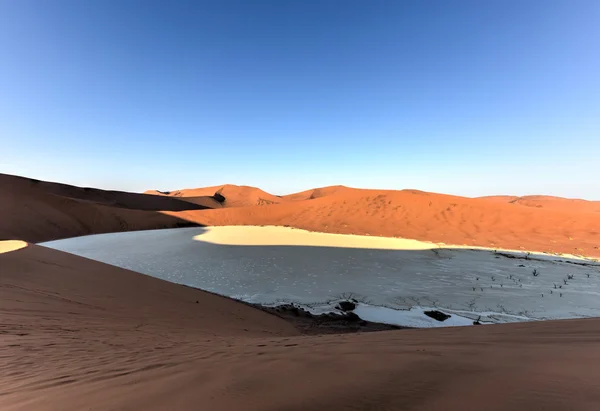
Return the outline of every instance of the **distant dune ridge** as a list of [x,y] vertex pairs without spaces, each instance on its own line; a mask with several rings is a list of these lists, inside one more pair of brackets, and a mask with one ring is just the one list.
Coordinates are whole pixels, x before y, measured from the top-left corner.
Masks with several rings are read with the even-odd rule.
[[190,189],[186,189],[178,190],[166,193],[155,190],[147,191],[144,193],[183,199],[214,196],[216,194],[222,195],[225,199],[223,203],[224,207],[234,207],[275,204],[285,201],[278,197],[268,193],[258,188],[247,186],[241,186],[226,184],[227,185]]
[[7,217],[0,221],[0,239],[18,239],[35,242],[103,232],[175,227],[193,224],[206,225],[284,225],[314,231],[347,234],[399,237],[439,243],[574,254],[596,257],[600,256],[600,202],[544,196],[513,197],[501,196],[470,198],[411,190],[373,190],[334,186],[319,188],[277,197],[255,187],[228,185],[179,190],[167,193],[154,190],[139,194],[76,187],[54,183],[49,183],[0,174],[0,189],[3,195],[0,201],[0,214]]
[[481,197],[481,198],[529,207],[544,208],[574,212],[573,211],[581,212],[600,213],[600,201],[591,201],[580,199],[570,199],[552,196],[534,195],[529,196],[518,197],[514,196],[495,196]]
[[342,187],[329,187],[281,197],[281,202],[264,207],[229,207],[217,210],[171,212],[167,214],[204,225],[286,225],[307,230],[333,233],[401,237],[439,243],[574,254],[600,257],[600,212],[592,211],[600,207],[600,203],[549,197],[536,197],[531,200],[520,202],[501,201],[496,198],[470,198],[424,192],[416,190],[373,190]]

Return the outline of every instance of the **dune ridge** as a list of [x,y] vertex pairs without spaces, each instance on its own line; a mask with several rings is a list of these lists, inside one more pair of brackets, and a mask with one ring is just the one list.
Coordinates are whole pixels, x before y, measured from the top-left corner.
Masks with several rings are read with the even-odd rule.
[[569,207],[559,208],[547,208],[527,207],[487,199],[469,198],[410,190],[394,191],[358,189],[342,189],[318,198],[274,204],[267,207],[242,207],[213,210],[172,212],[167,214],[204,225],[275,225],[288,226],[313,231],[341,234],[354,234],[404,238],[453,245],[463,245],[581,255],[592,257],[600,257],[600,213],[592,213]]
[[57,183],[52,183],[8,175],[0,174],[0,240],[18,239],[30,242],[39,242],[91,234],[136,230],[183,227],[196,224],[159,212],[166,210],[176,211],[190,209],[200,210],[207,207],[170,198],[164,198],[141,194],[76,187]]
[[[542,196],[522,197],[503,196],[479,198],[470,198],[411,190],[382,190],[358,189],[341,186],[325,187],[279,197],[253,187],[228,185],[174,191],[169,193],[139,194],[108,191],[49,183],[0,174],[0,189],[4,194],[0,201],[0,215],[5,216],[0,222],[0,239],[19,239],[31,242],[39,242],[88,234],[145,229],[178,227],[190,225],[272,225],[289,226],[317,232],[395,237],[446,244],[510,249],[600,257],[600,212],[593,211],[600,202]],[[215,197],[216,193],[221,194],[225,200]]]
[[147,191],[144,193],[182,199],[186,201],[191,198],[206,197],[214,196],[216,193],[226,197],[222,205],[226,207],[259,206],[282,203],[280,202],[286,201],[280,197],[270,194],[256,187],[232,185],[231,183],[219,186],[214,186],[191,189],[185,189],[168,192],[162,192],[155,190]]

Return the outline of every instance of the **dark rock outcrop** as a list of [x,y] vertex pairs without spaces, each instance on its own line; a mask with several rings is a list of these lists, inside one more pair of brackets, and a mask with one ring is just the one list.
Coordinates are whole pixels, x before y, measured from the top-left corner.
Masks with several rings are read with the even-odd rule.
[[345,312],[352,311],[356,308],[356,304],[354,302],[350,301],[341,301],[340,303],[339,301],[337,308]]
[[213,196],[213,199],[220,203],[223,203],[226,199],[220,192],[216,192]]
[[438,321],[442,322],[446,320],[452,316],[436,310],[431,310],[429,311],[424,311],[424,314]]

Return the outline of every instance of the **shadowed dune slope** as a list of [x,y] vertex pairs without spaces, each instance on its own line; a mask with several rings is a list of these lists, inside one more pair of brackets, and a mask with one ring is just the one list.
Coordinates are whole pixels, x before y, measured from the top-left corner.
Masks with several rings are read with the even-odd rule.
[[2,317],[0,354],[4,360],[0,377],[0,407],[3,411],[32,410],[177,410],[316,411],[327,410],[512,411],[516,410],[595,411],[600,400],[597,384],[600,374],[600,321],[595,319],[422,330],[411,330],[349,335],[299,336],[297,331],[281,319],[227,299],[43,247],[33,246],[0,254],[0,313]]
[[140,194],[75,187],[61,184],[45,182],[18,177],[0,174],[0,239],[19,239],[32,242],[38,242],[89,234],[124,231],[187,226],[193,224],[161,213],[157,210],[171,210],[202,209],[206,207],[185,202],[175,199]]
[[329,195],[311,200],[290,202],[262,207],[248,207],[213,210],[176,212],[169,214],[205,225],[285,225],[315,231],[349,234],[362,234],[408,238],[439,243],[566,253],[600,257],[600,213],[587,213],[580,210],[527,207],[485,199],[475,199],[410,190],[395,191],[356,189],[343,189]]
[[22,177],[0,174],[0,189],[3,191],[9,189],[16,193],[20,190],[34,190],[38,193],[51,194],[61,197],[90,202],[101,205],[119,208],[153,211],[165,210],[174,211],[193,209],[204,209],[209,207],[197,205],[191,205],[178,199],[166,197],[149,196],[144,194],[116,191],[110,191],[87,187],[83,188],[59,183],[41,181]]

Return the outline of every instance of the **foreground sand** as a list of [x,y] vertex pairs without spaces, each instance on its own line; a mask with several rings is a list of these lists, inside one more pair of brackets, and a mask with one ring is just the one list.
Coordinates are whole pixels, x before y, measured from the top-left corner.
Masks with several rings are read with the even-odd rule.
[[581,320],[428,330],[410,330],[352,335],[302,336],[288,322],[233,301],[57,251],[32,245],[0,254],[1,371],[0,376],[0,410],[190,410],[409,410],[430,411],[597,410],[600,399],[596,384],[600,375],[600,320]]

